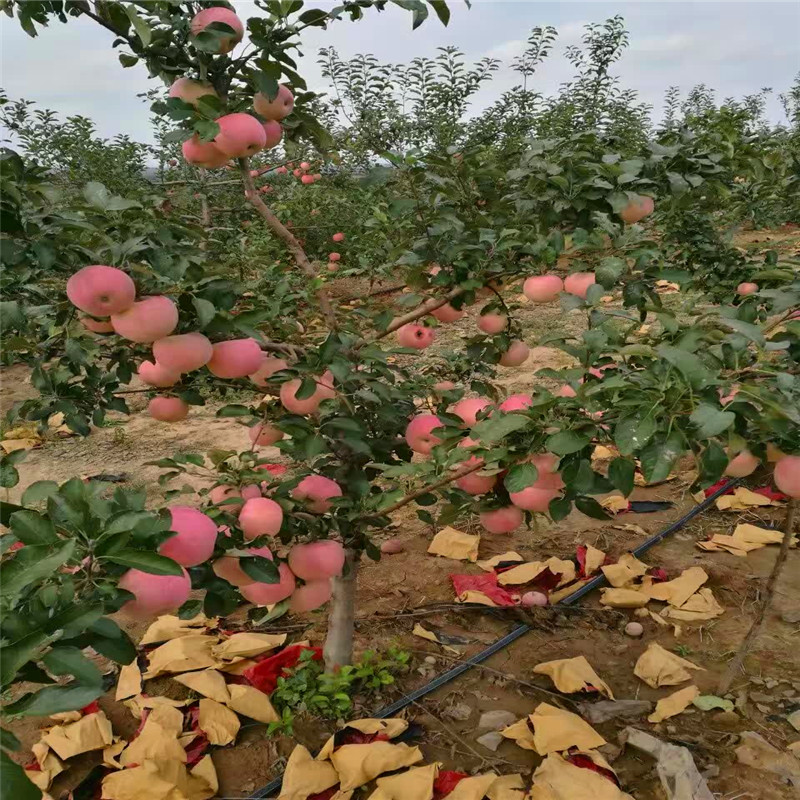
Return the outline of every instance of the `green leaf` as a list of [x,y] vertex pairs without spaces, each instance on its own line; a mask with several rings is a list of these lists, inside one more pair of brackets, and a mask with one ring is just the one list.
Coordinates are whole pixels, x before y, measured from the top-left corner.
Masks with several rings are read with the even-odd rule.
[[591,440],[589,436],[572,431],[561,431],[548,437],[545,445],[547,450],[561,456],[568,455],[580,451],[589,444]]
[[18,511],[23,510],[23,506],[5,501],[0,501],[0,525],[7,526],[9,525],[10,517]]
[[46,499],[58,492],[58,485],[55,481],[45,480],[41,480],[33,483],[27,488],[23,494],[21,499],[24,506],[33,505]]
[[637,415],[621,419],[617,424],[614,434],[614,440],[622,455],[629,455],[641,449],[652,437],[656,430],[656,420],[651,416],[641,417]]
[[572,501],[566,497],[560,497],[551,501],[548,508],[549,513],[552,519],[556,522],[560,521],[568,516],[572,509]]
[[5,687],[9,686],[15,679],[19,670],[28,662],[35,659],[42,648],[55,638],[43,630],[37,630],[10,644],[4,644],[2,648],[2,658],[0,662],[0,686]]
[[16,538],[27,545],[51,545],[57,543],[59,540],[52,522],[35,511],[23,510],[17,512],[11,516],[9,527]]
[[275,584],[280,582],[280,574],[277,566],[272,560],[258,556],[251,557],[241,557],[239,563],[245,573],[250,577],[259,582],[270,584]]
[[16,595],[25,588],[45,577],[51,576],[72,557],[76,546],[75,541],[70,540],[55,549],[47,545],[28,545],[17,553],[14,558],[0,565],[0,596],[6,597]]
[[678,370],[690,384],[694,388],[698,389],[708,384],[711,378],[709,371],[698,356],[680,348],[668,345],[660,345],[657,349],[658,354]]
[[610,515],[594,498],[583,496],[575,498],[575,505],[577,509],[587,516],[597,519],[611,519]]
[[183,574],[182,568],[173,560],[164,556],[151,552],[132,550],[124,550],[112,555],[107,556],[103,559],[120,565],[156,575],[169,575],[178,576]]
[[762,347],[765,346],[766,342],[761,328],[756,325],[736,319],[720,318],[719,323],[746,337],[746,338]]
[[660,435],[646,447],[642,451],[640,455],[640,461],[643,474],[647,483],[655,483],[665,480],[669,475],[675,463],[684,452],[683,441],[679,433],[673,432],[668,436]]
[[500,441],[513,432],[530,426],[531,420],[522,414],[495,414],[487,419],[478,422],[472,429],[472,436],[485,444],[489,444]]
[[60,646],[53,648],[47,653],[41,659],[48,671],[55,676],[71,675],[81,684],[102,686],[102,676],[99,670],[77,647],[67,646]]
[[238,417],[251,416],[252,412],[249,407],[239,404],[229,404],[219,409],[216,413],[216,417]]
[[735,705],[732,701],[713,695],[702,695],[696,697],[692,700],[692,704],[699,709],[703,711],[709,711],[713,709],[721,709],[725,711],[733,711]]
[[634,487],[635,463],[631,460],[623,457],[619,457],[612,460],[609,465],[608,472],[608,478],[615,488],[621,492],[626,497],[631,493]]
[[102,685],[70,684],[66,686],[48,686],[35,693],[27,694],[15,702],[4,707],[4,714],[27,716],[49,716],[56,713],[81,709],[101,696],[104,692]]
[[726,430],[734,423],[736,416],[734,413],[722,410],[710,404],[701,404],[689,417],[690,421],[697,427],[697,431],[699,439],[706,439],[714,437]]
[[108,189],[101,183],[94,181],[86,184],[83,190],[83,194],[87,202],[91,205],[101,210],[106,210],[110,195]]
[[[95,651],[119,664],[124,665],[130,664],[137,655],[137,650],[135,645],[125,633],[120,631],[120,637],[97,634],[90,631],[88,635],[88,643]],[[98,621],[102,622],[111,621],[103,619]]]
[[538,469],[532,464],[519,464],[512,467],[508,472],[504,480],[504,486],[509,493],[519,492],[527,488],[535,483],[538,477]]
[[0,770],[2,777],[3,796],[15,800],[41,800],[43,795],[41,790],[32,783],[27,776],[22,766],[17,763],[3,750],[0,754]]
[[0,460],[0,488],[12,488],[18,484],[19,480],[19,474],[15,467],[4,458]]
[[441,23],[445,26],[448,25],[450,18],[450,10],[447,4],[446,0],[428,0],[428,2],[434,10]]
[[724,471],[728,464],[729,460],[728,456],[725,450],[718,442],[712,440],[707,443],[700,457],[700,473],[699,478],[702,484],[709,486],[717,482],[722,476]]
[[126,2],[123,7],[131,22],[143,46],[148,48],[152,39],[152,32],[148,24],[136,11],[132,4]]
[[305,25],[312,26],[324,26],[329,17],[328,13],[321,9],[311,9],[304,12],[299,16],[298,20]]
[[0,727],[0,748],[5,750],[16,751],[20,749],[21,744],[17,737],[10,731]]
[[216,308],[213,303],[202,298],[192,298],[192,303],[197,314],[200,329],[204,328],[216,317]]
[[316,381],[312,378],[306,377],[302,379],[301,384],[295,395],[297,400],[303,400],[311,398],[315,393],[317,389]]
[[612,289],[615,284],[625,271],[627,267],[626,263],[623,259],[616,257],[606,257],[601,260],[595,270],[595,276],[598,283],[606,289]]

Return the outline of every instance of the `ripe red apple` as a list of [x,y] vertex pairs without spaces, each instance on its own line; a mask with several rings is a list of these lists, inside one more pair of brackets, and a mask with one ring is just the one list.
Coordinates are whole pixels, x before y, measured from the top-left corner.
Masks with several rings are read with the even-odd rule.
[[261,364],[255,372],[249,375],[249,379],[256,385],[260,387],[265,387],[268,383],[272,375],[279,371],[286,369],[289,363],[284,359],[270,356],[263,354]]
[[339,242],[344,241],[345,237],[345,234],[341,232],[336,232],[338,233],[333,234],[332,239],[335,242]]
[[[322,514],[330,511],[332,498],[342,497],[343,493],[338,483],[322,475],[308,475],[292,490],[292,497],[300,502],[304,502],[310,511]],[[292,570],[301,577],[303,576]]]
[[564,283],[558,275],[551,274],[530,277],[523,283],[523,294],[529,299],[538,303],[546,303],[555,300],[564,289]]
[[313,177],[314,177],[315,182],[320,180],[322,178],[322,174],[320,173],[314,173]]
[[290,601],[290,611],[293,613],[301,613],[314,610],[322,606],[330,600],[332,593],[332,587],[330,579],[309,582],[302,586],[297,588],[291,596]]
[[414,451],[425,455],[429,455],[433,448],[437,445],[441,443],[441,439],[431,433],[434,429],[442,427],[442,422],[437,416],[430,414],[423,414],[413,418],[406,429],[405,438],[410,448]]
[[178,325],[178,309],[174,302],[168,297],[159,295],[144,298],[123,311],[111,314],[111,321],[117,334],[128,340],[139,343],[150,343],[168,336]]
[[413,323],[409,323],[397,329],[396,336],[398,343],[402,346],[421,350],[430,346],[433,342],[435,338],[435,329]]
[[134,599],[124,604],[120,610],[127,614],[137,617],[146,617],[159,615],[175,611],[188,600],[191,589],[191,582],[187,571],[182,568],[182,574],[178,576],[168,575],[156,575],[133,569],[129,570],[121,576],[117,586],[134,594]]
[[134,303],[136,291],[133,281],[125,272],[114,267],[103,265],[93,265],[82,268],[68,279],[66,289],[68,298],[72,304],[81,310],[95,317],[103,317],[122,312],[130,308]]
[[242,587],[254,583],[255,580],[245,573],[241,566],[239,557],[234,556],[223,556],[213,562],[212,567],[213,572],[220,578],[238,587]]
[[257,372],[263,364],[263,353],[257,341],[252,338],[246,338],[221,342],[214,344],[211,358],[207,364],[208,370],[218,377],[228,379],[245,377]]
[[300,169],[304,171],[305,172],[309,171],[311,167],[310,163],[306,161],[304,161],[300,163]]
[[211,359],[213,352],[212,344],[207,337],[197,331],[192,333],[168,336],[153,343],[153,353],[155,361],[167,370],[176,373],[185,373],[201,368]]
[[586,299],[588,288],[596,282],[594,273],[590,272],[584,272],[582,273],[572,273],[564,280],[564,287],[565,291],[582,299]]
[[280,85],[277,96],[272,100],[260,92],[256,94],[253,99],[253,104],[255,111],[265,119],[269,121],[279,121],[291,114],[294,106],[294,96],[290,89],[284,85]]
[[521,340],[513,340],[507,351],[500,358],[499,364],[503,366],[519,366],[525,362],[529,356],[530,350],[528,346]]
[[272,446],[277,442],[284,438],[284,432],[273,426],[265,423],[258,423],[248,430],[250,441],[257,446]]
[[496,534],[509,533],[515,530],[523,523],[524,517],[522,510],[514,506],[510,506],[481,512],[479,518],[481,525],[490,533]]
[[205,96],[218,96],[216,91],[210,83],[183,77],[174,81],[170,87],[169,94],[169,98],[178,98],[186,103],[196,107],[199,99]]
[[575,397],[577,394],[576,390],[568,384],[563,384],[556,393],[556,395],[561,397],[570,398]]
[[277,174],[287,174],[288,172],[287,168],[284,166],[280,166],[275,170]]
[[439,321],[443,323],[451,323],[461,319],[466,313],[466,309],[458,310],[451,305],[447,304],[431,311],[431,315],[433,316]]
[[756,470],[760,463],[760,459],[748,450],[744,449],[731,459],[725,469],[724,474],[731,477],[741,478],[750,475]]
[[653,197],[638,195],[620,212],[621,219],[628,224],[634,224],[652,213],[654,209],[654,202]]
[[502,411],[507,412],[522,411],[531,406],[533,402],[533,398],[529,395],[525,394],[515,394],[510,396],[498,406]]
[[477,423],[477,414],[494,405],[488,398],[464,398],[453,405],[449,411],[462,419],[467,426],[471,427]]
[[794,455],[786,455],[777,462],[774,469],[773,475],[776,486],[781,492],[794,499],[800,498],[800,456]]
[[336,252],[333,252],[329,254],[328,259],[330,262],[336,262],[340,261],[341,257],[340,253]]
[[294,169],[292,174],[296,177],[299,178],[303,175],[302,171],[298,168]]
[[183,156],[187,163],[203,168],[212,169],[220,167],[226,164],[229,160],[229,156],[219,150],[213,142],[204,142],[195,133],[191,138],[182,143],[182,149]]
[[233,29],[233,34],[220,36],[220,42],[217,54],[228,54],[241,41],[244,35],[244,25],[234,11],[226,7],[214,6],[201,10],[190,22],[190,32],[195,37],[214,22],[222,23]]
[[267,606],[280,602],[288,597],[295,591],[296,583],[294,575],[286,564],[282,563],[278,566],[280,578],[279,583],[271,584],[256,582],[240,587],[240,593],[251,603],[261,606]]
[[251,540],[263,535],[275,536],[279,532],[283,522],[283,511],[280,505],[269,498],[257,497],[245,501],[239,513],[239,525],[242,530],[245,539]]
[[314,179],[312,175],[305,174],[301,176],[301,183],[305,185],[313,184],[314,183]]
[[160,396],[156,396],[148,403],[148,411],[153,418],[160,421],[169,422],[175,422],[183,420],[188,416],[190,406],[181,399],[176,397]]
[[737,293],[741,296],[747,296],[758,292],[759,288],[758,284],[751,282],[741,282],[737,287]]
[[433,390],[437,392],[441,392],[453,390],[456,388],[456,384],[451,381],[446,380],[437,382],[433,386]]
[[[219,485],[210,490],[209,497],[212,503],[219,504],[229,499],[238,498],[245,500],[261,497],[261,491],[259,487],[255,485],[245,486],[240,490],[236,487],[228,485]],[[241,506],[229,503],[225,505],[230,509]]]
[[286,410],[292,413],[304,415],[313,413],[317,411],[321,402],[326,399],[332,399],[337,394],[333,385],[334,379],[331,371],[326,371],[323,375],[315,379],[317,383],[317,389],[309,398],[298,399],[297,394],[302,383],[301,379],[294,379],[282,384],[280,392],[280,400]]
[[[483,494],[492,490],[496,484],[497,480],[497,475],[483,476],[474,472],[457,479],[456,484],[461,490],[466,492],[471,495],[478,495]],[[460,464],[458,468],[471,467],[483,463],[483,459],[477,456],[472,456]]]
[[158,363],[154,363],[150,361],[144,361],[139,367],[137,374],[142,381],[147,384],[159,388],[164,388],[172,386],[180,380],[180,374],[171,372]]
[[113,326],[109,320],[97,320],[89,316],[83,316],[79,320],[86,329],[92,332],[100,334],[110,333],[114,332]]
[[345,561],[345,550],[339,542],[332,540],[326,539],[293,546],[288,555],[288,564],[293,574],[305,581],[316,581],[330,578],[341,574]]
[[266,145],[267,133],[263,125],[254,117],[245,113],[232,113],[215,120],[221,129],[213,141],[218,150],[231,158],[241,158],[251,156],[263,149]]
[[217,525],[211,518],[198,510],[187,506],[174,506],[169,509],[171,517],[170,531],[174,531],[175,535],[164,541],[159,548],[159,553],[186,567],[196,566],[208,560],[213,553],[217,537]]
[[508,321],[507,315],[503,314],[490,312],[480,316],[478,323],[480,330],[488,334],[493,335],[501,332],[507,327]]
[[281,142],[283,135],[283,127],[276,121],[269,120],[261,125],[265,134],[265,140],[264,149],[271,149],[275,147]]

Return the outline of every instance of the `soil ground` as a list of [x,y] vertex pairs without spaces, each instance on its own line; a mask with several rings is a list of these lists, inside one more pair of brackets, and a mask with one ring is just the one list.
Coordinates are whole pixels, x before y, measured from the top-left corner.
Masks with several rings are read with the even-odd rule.
[[[406,552],[362,565],[358,581],[357,650],[385,650],[394,645],[412,652],[412,668],[387,693],[360,701],[354,716],[364,717],[481,649],[524,621],[533,629],[494,657],[408,708],[404,715],[423,725],[422,747],[427,761],[440,760],[446,769],[530,773],[540,758],[505,741],[495,753],[476,743],[478,718],[484,710],[507,709],[521,718],[543,701],[554,702],[550,680],[532,673],[536,663],[583,654],[619,698],[659,699],[673,690],[652,690],[633,675],[633,665],[649,642],[657,642],[703,667],[694,681],[703,694],[714,694],[716,683],[751,625],[754,605],[777,555],[776,546],[754,551],[745,558],[700,551],[694,544],[715,532],[730,533],[738,522],[781,525],[785,511],[776,508],[725,514],[712,508],[648,552],[642,560],[675,576],[689,566],[702,566],[710,576],[709,585],[727,612],[705,624],[684,623],[681,637],[647,620],[643,639],[632,639],[622,632],[633,612],[603,609],[595,592],[574,609],[498,610],[470,607],[440,608],[454,603],[450,574],[479,571],[476,567],[425,553],[434,531],[406,509],[398,515],[392,534],[403,540]],[[781,751],[800,738],[785,716],[800,707],[800,551],[791,551],[763,632],[732,689],[738,713],[691,709],[656,726],[641,720],[631,724],[690,749],[716,797],[779,800],[797,797],[797,792],[774,775],[735,763],[736,735],[747,730],[758,732]],[[137,402],[132,415],[92,432],[91,436],[48,440],[18,465],[22,481],[6,498],[17,501],[25,487],[40,479],[63,481],[75,476],[116,475],[125,486],[146,488],[153,503],[161,499],[163,488],[156,483],[160,470],[145,463],[173,453],[244,447],[247,433],[233,420],[215,418],[213,405],[193,410],[186,422],[169,425],[153,422]],[[691,478],[683,474],[657,487],[635,490],[634,498],[673,501],[671,510],[648,514],[624,514],[611,521],[596,521],[576,513],[557,524],[540,522],[537,530],[481,538],[480,558],[514,549],[530,560],[549,556],[572,557],[578,544],[592,544],[617,557],[687,512],[695,504],[688,491]],[[336,723],[300,717],[293,737],[267,738],[262,725],[244,726],[235,746],[212,751],[220,780],[220,798],[244,798],[278,774],[297,740],[316,752]],[[638,800],[663,797],[651,759],[626,748],[612,761],[624,788]],[[569,367],[571,358],[556,349],[537,346],[526,364],[499,380],[508,393],[529,389],[537,369]],[[564,316],[559,308],[522,306],[519,315],[529,343],[534,344],[548,330],[578,327],[579,319]],[[3,369],[0,399],[4,410],[33,393],[24,367]],[[411,634],[415,622],[466,638],[455,654]],[[120,735],[131,735],[137,723],[110,692],[100,702]],[[96,762],[92,755],[72,760],[74,765],[52,788],[56,799]],[[325,626],[324,612],[300,616],[309,627],[293,637],[321,645]],[[36,739],[45,719],[30,719],[13,726],[27,748]],[[474,311],[440,336],[440,347],[474,329]],[[742,247],[770,247],[782,233],[750,232]],[[615,743],[625,723],[613,721],[595,726],[608,742]],[[142,632],[144,625],[121,620],[134,638]],[[797,233],[793,236],[782,245],[797,248]],[[186,481],[198,489],[203,480],[190,478]]]

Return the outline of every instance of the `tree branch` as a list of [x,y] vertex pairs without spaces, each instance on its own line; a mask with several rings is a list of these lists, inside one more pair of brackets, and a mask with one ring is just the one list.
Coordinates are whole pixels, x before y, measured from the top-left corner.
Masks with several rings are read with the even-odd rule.
[[[238,159],[245,190],[245,195],[248,201],[267,224],[270,229],[281,239],[292,254],[297,265],[311,280],[318,280],[319,277],[316,270],[298,241],[295,237],[261,199],[255,187],[254,179],[250,174],[248,158]],[[326,290],[322,286],[316,290],[317,301],[321,311],[330,329],[335,330],[337,326],[336,317]]]
[[362,343],[370,343],[384,338],[404,325],[414,321],[449,303],[453,299],[463,294],[465,290],[460,288],[454,288],[442,297],[432,298],[424,302],[415,309],[395,319],[385,330],[366,340]]

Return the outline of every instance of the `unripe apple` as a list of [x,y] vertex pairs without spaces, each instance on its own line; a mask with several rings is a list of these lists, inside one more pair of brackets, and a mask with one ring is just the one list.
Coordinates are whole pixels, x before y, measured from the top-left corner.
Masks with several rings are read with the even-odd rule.
[[481,525],[490,533],[496,534],[509,533],[515,530],[522,524],[524,517],[522,510],[514,506],[510,506],[481,512],[479,518]]
[[148,403],[148,411],[153,418],[160,421],[169,422],[174,422],[181,421],[187,417],[189,412],[189,405],[181,399],[176,397],[160,396],[156,396]]
[[79,319],[80,321],[85,328],[90,331],[98,334],[113,333],[114,331],[113,326],[109,320],[97,320],[89,316],[84,316]]
[[525,362],[529,356],[530,350],[528,346],[521,340],[515,340],[511,342],[508,350],[503,353],[498,363],[503,366],[519,366]]
[[272,446],[277,442],[284,438],[284,432],[273,426],[265,423],[258,423],[250,428],[248,432],[250,440],[255,446]]
[[654,208],[654,202],[653,197],[638,195],[620,212],[620,217],[625,223],[630,224],[636,223],[653,212]]
[[214,344],[211,358],[207,364],[208,370],[218,377],[228,379],[240,378],[245,377],[257,372],[262,365],[263,353],[257,341],[252,338],[246,338],[221,342]]
[[263,535],[275,536],[279,532],[283,522],[283,510],[279,504],[268,498],[259,497],[245,501],[239,513],[239,525],[242,530],[245,539],[251,540]]
[[160,554],[172,559],[184,567],[196,566],[208,560],[213,553],[217,537],[217,525],[211,518],[198,510],[187,506],[174,506],[169,509],[171,517],[170,531],[174,531],[175,535],[164,541],[159,548]]
[[103,317],[122,312],[130,308],[134,303],[136,291],[133,281],[125,272],[114,267],[103,265],[93,265],[82,268],[68,279],[66,289],[68,298],[73,305],[92,316]]
[[430,414],[423,414],[413,418],[406,429],[405,436],[406,441],[412,450],[424,455],[429,455],[433,448],[437,445],[441,443],[441,439],[431,433],[432,431],[443,426],[442,422],[437,416]]
[[555,300],[564,289],[564,283],[558,275],[551,274],[530,277],[523,283],[523,294],[529,299],[534,302],[541,303],[546,303]]
[[[292,490],[292,497],[300,502],[304,502],[310,511],[322,514],[330,511],[332,498],[342,497],[343,493],[338,483],[322,475],[308,475]],[[293,570],[297,574],[302,577],[297,571]]]
[[329,254],[328,259],[330,262],[336,262],[340,261],[341,257],[340,253],[336,252],[333,252]]
[[191,581],[186,570],[181,568],[182,575],[155,575],[135,569],[128,570],[119,580],[118,587],[132,593],[134,598],[123,605],[120,610],[127,614],[137,617],[155,616],[175,611],[188,600],[191,589]]
[[507,412],[522,411],[530,407],[533,403],[533,399],[530,395],[524,394],[515,394],[510,396],[498,406],[502,411]]
[[231,158],[241,158],[251,156],[263,149],[266,144],[267,135],[264,126],[254,117],[245,113],[232,113],[215,120],[221,129],[213,141],[218,150]]
[[279,121],[285,118],[292,112],[294,105],[294,96],[290,89],[284,85],[280,85],[276,96],[272,101],[264,94],[260,92],[254,95],[253,104],[255,111],[265,119],[269,121]]
[[186,103],[196,107],[199,99],[205,96],[211,96],[218,97],[217,93],[213,86],[209,83],[188,78],[182,77],[174,81],[171,86],[169,92],[169,98],[178,98]]
[[564,287],[565,291],[582,299],[586,299],[588,288],[596,282],[594,273],[590,272],[583,272],[581,273],[572,273],[564,280]]
[[448,303],[432,311],[431,314],[433,316],[439,321],[443,323],[451,323],[460,320],[466,313],[466,309],[458,310]]
[[471,427],[476,424],[478,414],[493,405],[492,401],[486,398],[466,398],[459,401],[452,406],[450,412],[461,418],[467,426]]
[[150,361],[144,361],[139,367],[137,374],[142,381],[147,384],[159,388],[164,388],[172,386],[180,380],[180,374],[171,372],[158,363],[154,363]]
[[777,487],[781,492],[794,499],[800,498],[800,456],[794,455],[787,455],[782,458],[776,463],[773,474],[774,480]]
[[261,364],[255,372],[249,375],[249,380],[259,387],[265,387],[272,375],[279,371],[286,369],[289,363],[284,359],[270,356],[263,354]]
[[479,319],[478,324],[479,329],[485,333],[492,335],[502,332],[507,327],[508,321],[507,314],[491,313],[482,314]]
[[201,368],[211,359],[213,352],[212,345],[206,336],[198,332],[168,336],[153,343],[153,354],[156,362],[167,370],[176,373],[185,373]]
[[220,36],[219,46],[216,52],[220,54],[228,54],[241,41],[244,35],[244,25],[234,11],[226,7],[214,6],[202,10],[191,20],[190,29],[192,36],[196,36],[206,29],[209,25],[216,22],[225,24],[233,30],[232,34]]
[[141,343],[150,343],[163,338],[171,334],[178,325],[178,309],[174,302],[166,296],[150,296],[136,302],[129,308],[124,311],[111,315],[111,321],[117,334],[130,341]]
[[759,288],[758,284],[751,282],[741,282],[737,287],[737,293],[741,296],[747,296],[758,292]]
[[345,551],[342,545],[336,541],[327,539],[293,546],[288,555],[288,564],[293,574],[305,581],[316,581],[330,578],[341,574],[345,563]]
[[750,475],[756,470],[760,463],[760,459],[748,450],[744,449],[731,459],[725,469],[724,474],[731,477],[741,478]]
[[421,325],[412,323],[407,323],[396,330],[396,337],[399,344],[404,347],[408,347],[420,350],[425,349],[431,345],[435,338],[435,329]]
[[282,563],[278,567],[280,578],[279,583],[268,584],[260,582],[256,582],[240,587],[240,593],[251,603],[261,606],[267,606],[280,602],[289,597],[296,589],[296,579],[286,564]]
[[183,156],[187,163],[203,168],[212,169],[220,167],[226,164],[229,160],[229,156],[219,150],[213,142],[205,142],[200,139],[196,133],[191,138],[182,143],[182,149]]
[[324,579],[322,580],[309,582],[295,590],[290,599],[290,611],[293,613],[301,613],[314,610],[322,606],[330,600],[332,593],[332,587],[330,579]]
[[335,242],[339,242],[344,241],[345,237],[345,234],[341,232],[336,232],[338,233],[333,234],[332,239]]
[[265,134],[265,140],[264,149],[271,149],[275,147],[281,142],[283,135],[283,127],[276,121],[269,120],[261,125]]

